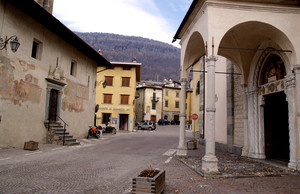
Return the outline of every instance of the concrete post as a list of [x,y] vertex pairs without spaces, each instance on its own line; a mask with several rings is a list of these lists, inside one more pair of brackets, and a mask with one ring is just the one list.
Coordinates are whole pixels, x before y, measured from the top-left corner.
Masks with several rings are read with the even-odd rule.
[[215,64],[217,60],[217,58],[213,56],[211,56],[206,60],[207,62],[208,71],[207,78],[207,98],[206,119],[206,138],[205,155],[202,159],[202,170],[204,174],[214,174],[219,173],[218,168],[218,160],[216,156],[215,155],[215,114],[216,110],[215,105]]
[[187,148],[185,144],[185,123],[186,105],[186,86],[187,80],[186,78],[182,78],[181,81],[181,91],[180,108],[180,123],[179,140],[179,144],[177,152],[177,155],[182,156],[186,156],[187,154]]

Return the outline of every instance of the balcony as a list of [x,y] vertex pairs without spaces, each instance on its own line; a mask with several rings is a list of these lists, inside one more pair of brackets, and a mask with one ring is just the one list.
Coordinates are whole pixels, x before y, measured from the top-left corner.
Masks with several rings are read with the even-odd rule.
[[154,95],[151,99],[153,103],[157,103],[159,101],[159,97],[154,97]]

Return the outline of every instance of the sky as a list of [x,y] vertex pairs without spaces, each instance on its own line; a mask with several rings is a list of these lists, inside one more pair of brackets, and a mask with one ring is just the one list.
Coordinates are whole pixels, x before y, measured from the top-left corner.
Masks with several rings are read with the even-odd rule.
[[[193,0],[54,0],[54,4],[53,15],[71,30],[81,32],[97,32],[110,33],[133,36],[138,36],[164,42],[171,44],[174,36]],[[179,46],[178,41],[172,45]]]

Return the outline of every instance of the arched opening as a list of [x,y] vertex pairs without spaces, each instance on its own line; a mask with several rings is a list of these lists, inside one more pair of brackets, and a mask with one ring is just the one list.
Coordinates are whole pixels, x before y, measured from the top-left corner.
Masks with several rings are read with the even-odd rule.
[[286,74],[285,66],[283,61],[277,54],[272,54],[267,57],[267,59],[262,67],[261,72],[259,78],[259,85],[261,86],[265,85],[267,89],[269,94],[264,96],[265,103],[264,108],[264,123],[265,151],[266,159],[270,159],[275,160],[279,162],[283,162],[288,163],[289,159],[289,136],[288,113],[288,104],[286,100],[286,96],[283,90],[284,87],[277,87],[277,85],[281,84],[280,80],[283,80]]

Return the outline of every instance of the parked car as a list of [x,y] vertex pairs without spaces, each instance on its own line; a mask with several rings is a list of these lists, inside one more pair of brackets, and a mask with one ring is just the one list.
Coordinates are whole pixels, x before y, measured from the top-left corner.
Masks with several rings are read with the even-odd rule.
[[159,125],[169,125],[170,123],[171,122],[165,119],[160,119],[158,122]]
[[172,120],[171,123],[171,125],[179,125],[180,123],[180,121],[178,120]]
[[152,121],[146,121],[142,123],[142,121],[138,126],[138,130],[151,130],[149,131],[154,130],[156,129],[156,124]]

